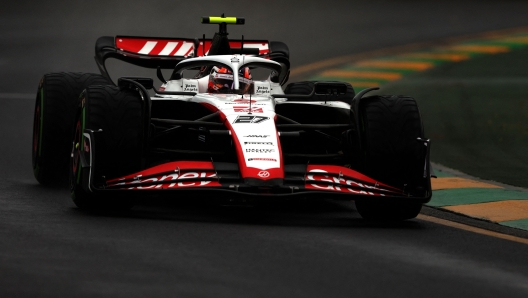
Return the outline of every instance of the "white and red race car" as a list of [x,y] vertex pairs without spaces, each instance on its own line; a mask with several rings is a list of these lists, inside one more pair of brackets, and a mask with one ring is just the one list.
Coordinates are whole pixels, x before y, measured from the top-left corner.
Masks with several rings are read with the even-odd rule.
[[[379,95],[362,97],[368,92],[379,88],[366,89],[356,94],[351,84],[340,82],[320,82],[310,81],[290,83],[283,89],[289,74],[289,49],[284,43],[259,40],[227,40],[227,24],[244,24],[244,18],[202,17],[202,23],[219,24],[220,30],[210,39],[132,37],[128,36],[100,37],[96,44],[96,60],[102,74],[72,73],[47,73],[40,82],[36,100],[33,141],[33,167],[36,179],[43,184],[63,183],[69,175],[73,201],[81,208],[122,208],[131,206],[134,196],[168,196],[178,200],[185,192],[208,192],[213,197],[223,198],[240,196],[261,199],[288,197],[294,196],[354,200],[359,213],[366,218],[403,220],[416,217],[422,205],[431,199],[429,140],[425,139],[419,111],[415,100],[406,96]],[[111,81],[104,62],[109,58],[114,58],[140,66],[155,69],[162,85],[155,90],[152,78],[128,77],[119,78],[117,86]],[[160,69],[172,69],[172,74],[166,81]]]

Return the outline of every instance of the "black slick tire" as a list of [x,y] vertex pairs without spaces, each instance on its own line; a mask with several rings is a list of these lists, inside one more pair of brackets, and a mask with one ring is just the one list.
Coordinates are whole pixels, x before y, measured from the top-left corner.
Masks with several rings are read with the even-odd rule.
[[[417,140],[425,137],[421,118],[417,104],[413,98],[406,96],[383,95],[366,97],[361,100],[359,111],[359,126],[363,151],[359,153],[362,159],[362,172],[379,181],[397,188],[401,189],[405,192],[420,195],[425,191],[419,185],[423,185],[424,161],[424,149],[422,143]],[[385,203],[371,202],[367,200],[357,200],[356,205],[357,209],[361,216],[368,219],[385,220],[404,220],[414,218],[419,214],[422,204],[418,203],[409,203],[393,202]]]
[[87,168],[82,168],[80,160],[81,150],[86,150],[85,138],[82,133],[87,129],[94,131],[94,141],[91,150],[93,157],[92,163],[93,183],[96,187],[102,187],[107,179],[115,178],[124,175],[131,174],[142,169],[143,145],[143,109],[141,99],[138,92],[125,88],[113,86],[91,86],[86,89],[81,96],[80,104],[77,114],[70,166],[70,184],[73,202],[81,209],[108,211],[120,211],[130,209],[135,202],[126,196],[108,195],[100,195],[90,192],[86,177],[90,174]]
[[93,85],[107,85],[113,83],[100,74],[84,73],[60,72],[62,73],[52,73],[44,75],[40,81],[36,98],[34,117],[32,152],[32,164],[34,176],[41,185],[66,186],[68,179],[68,168],[75,115],[79,101],[79,96],[86,87]]

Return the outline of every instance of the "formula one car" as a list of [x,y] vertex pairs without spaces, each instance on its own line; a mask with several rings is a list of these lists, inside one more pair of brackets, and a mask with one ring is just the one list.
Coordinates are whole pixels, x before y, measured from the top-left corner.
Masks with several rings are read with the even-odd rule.
[[[415,100],[406,96],[379,95],[363,97],[366,93],[379,88],[368,88],[356,94],[350,83],[313,81],[295,82],[283,88],[289,77],[289,50],[285,43],[261,40],[228,40],[227,24],[244,24],[244,18],[222,17],[202,17],[202,23],[219,24],[219,31],[210,39],[168,38],[121,36],[98,38],[96,45],[96,62],[102,74],[72,73],[54,73],[45,75],[39,85],[35,110],[33,142],[33,167],[36,180],[45,185],[63,183],[69,175],[73,201],[79,208],[126,208],[131,206],[135,196],[166,196],[178,199],[186,192],[206,193],[217,199],[242,197],[263,200],[296,197],[333,198],[340,200],[354,200],[358,211],[364,218],[402,220],[416,217],[422,205],[431,199],[429,141],[425,139],[420,114]],[[162,85],[155,90],[153,78],[121,77],[114,85],[104,63],[109,57],[156,70]],[[166,80],[161,69],[172,69],[171,77]]]

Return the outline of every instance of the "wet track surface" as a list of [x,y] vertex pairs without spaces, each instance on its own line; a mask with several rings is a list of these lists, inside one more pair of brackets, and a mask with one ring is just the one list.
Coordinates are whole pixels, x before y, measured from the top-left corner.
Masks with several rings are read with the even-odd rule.
[[483,2],[438,1],[431,5],[412,1],[374,1],[357,3],[293,1],[286,5],[279,1],[268,1],[258,4],[240,2],[237,9],[216,1],[202,6],[180,8],[179,4],[153,3],[148,6],[132,1],[125,6],[98,1],[75,5],[21,2],[11,7],[0,3],[0,136],[0,297],[106,296],[111,297],[175,296],[186,297],[371,297],[383,296],[398,297],[468,297],[525,297],[528,293],[528,245],[477,234],[420,220],[414,220],[398,224],[382,224],[363,221],[351,204],[331,202],[290,202],[277,206],[239,207],[161,202],[143,202],[129,213],[118,215],[84,213],[74,207],[67,190],[40,187],[32,176],[30,151],[34,92],[43,73],[58,71],[97,72],[93,57],[93,46],[98,36],[115,34],[199,37],[205,32],[209,37],[217,27],[199,24],[199,16],[225,14],[246,17],[247,25],[230,29],[232,38],[244,33],[245,38],[280,40],[290,45],[293,68],[326,58],[388,47],[504,28],[528,25],[524,12],[528,11],[528,3],[487,1]]

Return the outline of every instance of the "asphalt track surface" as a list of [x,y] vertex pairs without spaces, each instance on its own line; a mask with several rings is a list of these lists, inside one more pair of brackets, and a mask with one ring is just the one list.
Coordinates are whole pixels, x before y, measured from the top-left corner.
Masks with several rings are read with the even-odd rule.
[[[522,297],[528,296],[528,245],[416,219],[395,225],[367,222],[360,219],[352,204],[338,204],[331,201],[292,203],[260,207],[238,207],[160,202],[140,205],[125,215],[98,215],[79,211],[70,200],[67,190],[39,187],[32,175],[30,157],[33,99],[39,79],[44,73],[58,71],[96,72],[93,56],[93,46],[97,36],[117,34],[198,37],[203,33],[212,34],[216,28],[198,24],[199,16],[221,14],[247,17],[247,26],[230,29],[231,35],[285,41],[290,45],[293,68],[322,59],[394,46],[492,30],[527,25],[528,3],[520,1],[438,1],[427,3],[420,1],[326,1],[322,2],[298,1],[227,2],[211,1],[168,3],[164,1],[130,1],[120,4],[103,1],[84,1],[80,3],[18,1],[12,5],[3,0],[0,10],[0,296],[5,297],[291,297]],[[437,216],[453,219],[453,215],[427,210]]]

